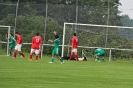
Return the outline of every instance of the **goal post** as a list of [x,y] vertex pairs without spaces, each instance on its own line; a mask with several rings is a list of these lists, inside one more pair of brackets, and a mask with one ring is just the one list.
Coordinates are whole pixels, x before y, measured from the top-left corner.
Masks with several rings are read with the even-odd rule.
[[[9,42],[10,44],[9,40],[10,39],[6,40],[6,33],[8,36],[9,39],[9,36],[10,33],[14,34],[14,29],[13,31],[12,26],[6,26],[0,25],[0,39],[1,37],[0,41],[1,47],[0,45],[1,53],[3,52],[3,54],[1,55],[6,55],[4,54],[8,55],[9,53]],[[4,47],[3,48],[3,46],[4,46]],[[3,51],[3,50],[4,50],[5,51]],[[5,52],[7,53],[4,53]]]
[[[64,48],[68,47],[67,48],[71,47],[71,44],[68,44],[68,41],[72,41],[70,40],[71,38],[69,37],[73,35],[71,34],[75,32],[76,29],[77,36],[79,40],[78,49],[78,51],[80,47],[80,51],[81,50],[85,48],[86,49],[91,49],[90,53],[91,52],[96,48],[101,48],[107,50],[107,53],[109,61],[111,61],[112,58],[117,57],[119,54],[115,55],[116,52],[120,52],[120,56],[118,57],[126,58],[124,57],[128,57],[128,54],[130,54],[130,58],[132,58],[131,51],[133,51],[133,33],[133,27],[117,26],[103,25],[89,24],[73,23],[64,23],[63,33],[62,46],[62,56],[65,56],[66,54],[66,49]],[[106,47],[104,46],[107,45]],[[108,29],[108,33],[107,31]]]

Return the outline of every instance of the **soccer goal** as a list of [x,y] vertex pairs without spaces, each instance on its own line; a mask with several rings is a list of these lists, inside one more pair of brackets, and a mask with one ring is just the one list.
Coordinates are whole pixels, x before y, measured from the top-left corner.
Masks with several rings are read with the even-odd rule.
[[8,39],[6,39],[6,35],[9,39],[9,35],[10,33],[14,34],[14,27],[8,26],[6,26],[0,25],[0,55],[8,55],[9,53],[9,43],[10,43]]
[[97,48],[101,48],[105,50],[106,52],[106,58],[107,56],[110,62],[111,58],[112,60],[119,59],[127,59],[125,58],[132,59],[133,57],[133,53],[132,55],[133,47],[133,27],[115,26],[100,25],[90,24],[71,23],[64,23],[63,35],[62,46],[62,56],[68,55],[67,54],[70,50],[67,48],[71,48],[71,43],[72,33],[76,32],[79,40],[78,49],[78,53],[80,54],[83,49],[88,55],[88,57],[92,57],[94,49]]

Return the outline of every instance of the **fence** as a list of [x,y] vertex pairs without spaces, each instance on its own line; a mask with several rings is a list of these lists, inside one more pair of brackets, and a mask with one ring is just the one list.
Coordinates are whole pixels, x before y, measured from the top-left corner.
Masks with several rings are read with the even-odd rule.
[[[31,3],[25,4],[19,3],[18,8],[19,9],[15,9],[17,8],[17,4],[0,4],[0,24],[3,25],[7,25],[16,27],[15,30],[16,31],[20,32],[23,37],[23,42],[28,43],[32,42],[31,41],[32,36],[34,36],[36,32],[39,32],[42,37],[45,44],[50,44],[46,41],[49,39],[53,39],[54,37],[52,32],[56,30],[59,34],[62,41],[63,31],[63,26],[64,22],[73,23],[78,22],[76,23],[94,24],[103,25],[107,25],[107,21],[108,23],[108,25],[119,26],[121,26],[125,24],[130,24],[130,22],[126,21],[121,21],[122,18],[118,15],[118,9],[114,7],[110,7],[110,9],[107,7],[99,7],[95,6],[95,7],[90,6],[86,6],[78,5],[80,6],[72,5],[67,5],[63,4],[53,5],[49,3],[47,4],[29,4]],[[50,54],[52,48],[46,47],[45,48],[45,53]],[[24,45],[22,46],[26,48],[23,48],[24,50],[29,52],[30,49],[26,49],[31,45]],[[74,26],[75,31],[76,30],[76,26]],[[16,15],[16,10],[17,10],[17,14]],[[105,39],[107,38],[103,38]],[[103,40],[105,41],[107,40]],[[106,47],[108,47],[107,45]]]

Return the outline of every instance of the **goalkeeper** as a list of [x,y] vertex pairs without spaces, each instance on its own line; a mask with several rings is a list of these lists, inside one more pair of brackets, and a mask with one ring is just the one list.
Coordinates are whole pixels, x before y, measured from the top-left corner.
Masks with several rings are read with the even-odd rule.
[[105,52],[103,49],[97,48],[96,48],[94,52],[95,55],[94,56],[95,61],[96,61],[100,62],[100,58],[102,58],[103,63],[104,62],[104,58]]
[[61,56],[60,55],[60,50],[59,46],[60,42],[59,35],[58,36],[54,30],[55,38],[55,40],[50,40],[48,41],[54,43],[54,48],[52,52],[52,55],[51,62],[48,63],[54,63],[54,56],[58,56],[57,57],[60,61],[62,65],[64,62]]
[[6,34],[6,39],[8,40],[9,39],[9,43],[10,42],[11,42],[9,46],[9,53],[11,53],[7,56],[12,56],[13,49],[15,48],[16,42],[15,37],[14,39],[13,34],[9,34],[9,38],[8,37],[8,34]]

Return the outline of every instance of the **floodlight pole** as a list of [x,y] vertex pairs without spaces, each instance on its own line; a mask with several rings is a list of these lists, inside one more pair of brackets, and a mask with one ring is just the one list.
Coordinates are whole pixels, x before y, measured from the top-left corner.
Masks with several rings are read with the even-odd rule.
[[[43,45],[45,42],[45,38],[47,25],[47,14],[48,10],[47,12],[48,8],[48,0],[46,0],[46,8],[45,21],[45,25],[44,32],[44,36]],[[42,46],[41,58],[42,58],[42,54],[43,54],[44,47]]]
[[15,36],[16,29],[17,25],[17,18],[18,12],[19,0],[18,1],[16,7],[16,11],[15,22],[14,35]]
[[[108,25],[109,25],[109,21],[110,11],[110,7],[109,0],[108,1],[108,11],[107,22],[107,27]],[[108,39],[108,26],[106,30],[106,38],[105,45],[105,49],[107,47]]]
[[[107,22],[107,27],[108,25],[109,25],[109,21],[110,11],[110,5],[109,0],[108,1],[108,13]],[[106,30],[106,37],[105,48],[107,47],[108,39],[108,26]],[[109,57],[109,61],[111,61],[111,48],[110,50]]]
[[[77,24],[78,12],[78,0],[76,0],[76,22]],[[76,32],[77,26],[75,24],[75,34]]]

